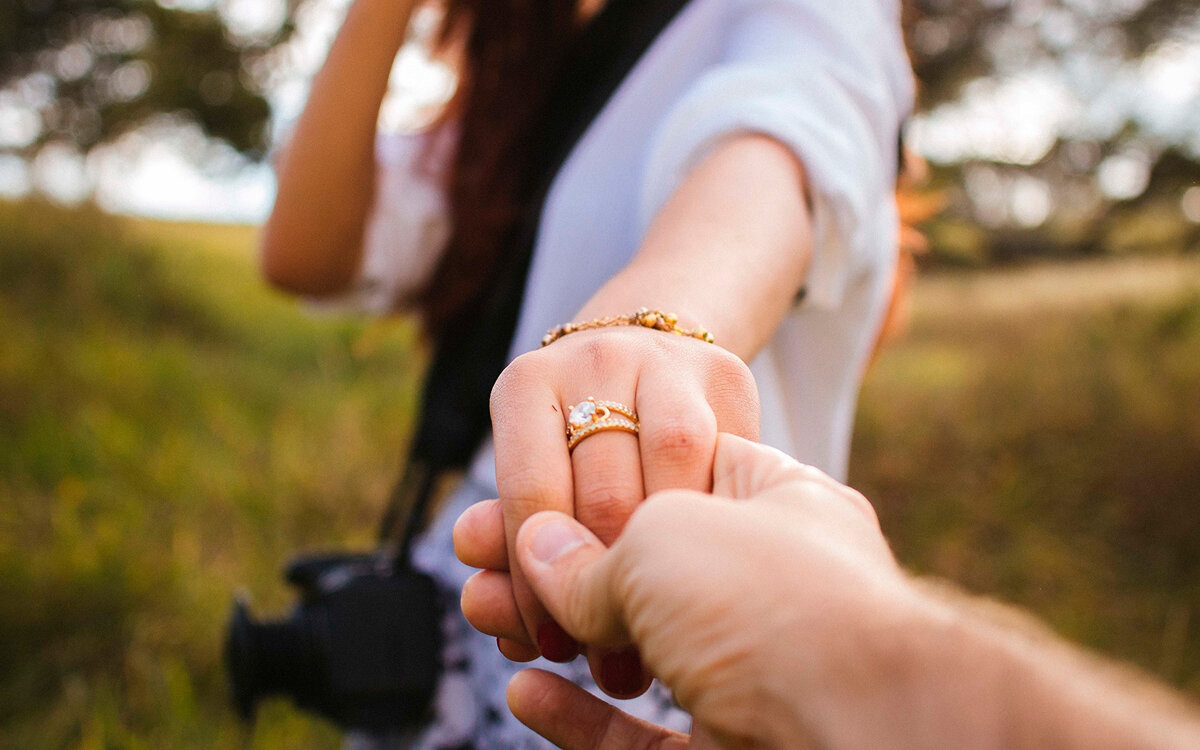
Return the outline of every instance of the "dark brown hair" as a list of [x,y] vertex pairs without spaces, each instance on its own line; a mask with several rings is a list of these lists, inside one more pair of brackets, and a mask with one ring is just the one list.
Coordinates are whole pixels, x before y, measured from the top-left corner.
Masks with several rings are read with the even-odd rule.
[[459,130],[456,150],[445,182],[453,228],[445,251],[418,300],[429,330],[435,331],[481,292],[495,272],[510,238],[527,192],[528,144],[520,137],[550,91],[570,42],[579,29],[581,0],[446,0],[445,14],[438,42],[442,52],[453,56],[459,79],[458,88],[441,121],[444,128],[452,121]]

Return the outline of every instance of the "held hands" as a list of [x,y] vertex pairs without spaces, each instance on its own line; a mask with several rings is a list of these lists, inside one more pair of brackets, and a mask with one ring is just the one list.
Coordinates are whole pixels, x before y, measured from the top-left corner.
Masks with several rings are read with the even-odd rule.
[[[520,562],[510,565],[519,527],[538,511],[552,510],[572,516],[603,544],[614,543],[634,509],[649,494],[668,489],[711,490],[713,451],[719,431],[757,439],[759,418],[757,392],[747,366],[734,355],[705,341],[636,328],[614,327],[574,333],[544,348],[519,357],[502,373],[493,390],[491,404],[499,501],[492,509],[507,544],[501,549],[455,538],[470,564],[489,569],[471,584],[477,598],[466,598],[467,613],[485,633],[497,636],[502,653],[515,660],[527,661],[542,655],[554,661],[569,661],[580,652],[579,644],[557,625],[528,586]],[[588,398],[625,404],[637,413],[641,434],[607,430],[593,434],[568,451],[566,431],[567,408]],[[611,694],[625,698],[641,693],[650,684],[634,650],[589,649],[588,655],[596,681]]]
[[[489,568],[474,577],[463,592],[463,608],[472,624],[487,633],[504,628],[504,620],[516,617],[515,605],[493,609],[504,596],[502,572],[515,559],[539,601],[570,634],[585,643],[617,648],[636,643],[647,667],[669,687],[697,722],[691,746],[823,746],[828,726],[837,724],[837,707],[852,703],[847,695],[880,678],[861,648],[869,631],[890,628],[908,617],[912,595],[883,538],[872,508],[861,495],[778,452],[730,435],[720,435],[716,448],[711,496],[692,491],[664,491],[651,496],[633,515],[620,538],[610,546],[580,523],[559,512],[536,513],[521,527],[510,558],[502,541],[503,511],[497,500],[477,504],[462,515],[455,530],[456,549],[466,564]],[[551,674],[533,670],[522,673],[510,684],[509,702],[517,717],[555,743],[567,748],[602,747],[685,747],[689,739],[634,719]]]

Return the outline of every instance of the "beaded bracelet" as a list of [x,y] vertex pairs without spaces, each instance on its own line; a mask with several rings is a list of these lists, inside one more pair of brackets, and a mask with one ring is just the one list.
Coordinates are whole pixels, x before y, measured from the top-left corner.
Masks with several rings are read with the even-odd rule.
[[680,328],[676,314],[641,308],[631,314],[606,317],[577,323],[568,323],[549,330],[541,341],[541,346],[545,347],[566,335],[580,331],[613,326],[640,326],[678,335],[690,337],[710,343],[716,343],[713,335],[701,326],[690,329]]

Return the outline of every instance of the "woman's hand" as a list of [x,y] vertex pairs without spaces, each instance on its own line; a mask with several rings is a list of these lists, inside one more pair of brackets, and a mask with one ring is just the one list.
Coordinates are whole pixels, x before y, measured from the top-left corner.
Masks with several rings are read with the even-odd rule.
[[[758,392],[746,364],[768,340],[793,303],[807,268],[810,238],[802,167],[788,148],[765,136],[741,134],[721,140],[689,173],[657,215],[633,260],[589,299],[573,320],[582,321],[626,312],[645,306],[678,313],[684,328],[704,324],[720,346],[645,328],[610,327],[573,333],[540,350],[520,356],[504,371],[493,390],[492,414],[500,505],[509,550],[521,523],[538,510],[555,510],[573,515],[607,545],[616,539],[633,509],[646,495],[668,488],[708,491],[718,430],[757,440],[759,424]],[[473,545],[465,541],[461,550],[468,562],[489,569],[464,596],[467,614],[483,631],[500,637],[501,650],[512,659],[530,660],[540,653],[560,662],[574,658],[579,648],[550,618],[529,591],[520,569],[469,559]],[[589,397],[634,407],[640,420],[639,436],[610,431],[588,436],[569,454],[565,434],[567,407]],[[642,692],[649,683],[634,650],[614,653],[588,652],[594,676],[610,694],[626,696]]]
[[[634,513],[620,539],[610,546],[571,519],[557,513],[536,513],[520,529],[512,557],[525,572],[534,592],[565,629],[584,642],[616,648],[637,643],[647,667],[671,689],[682,706],[694,715],[700,733],[734,746],[800,747],[819,739],[824,707],[877,678],[875,654],[862,650],[866,631],[890,628],[907,616],[911,593],[882,536],[872,507],[860,494],[774,450],[723,434],[717,444],[711,496],[689,491],[658,492]],[[563,747],[595,747],[596,736],[613,739],[600,747],[683,747],[686,739],[630,718],[572,686],[543,673],[525,673],[510,686],[510,703],[516,716]],[[505,556],[498,503],[487,501],[465,512],[456,529],[456,540],[468,561]],[[479,604],[494,595],[495,577],[484,571],[464,590],[464,608],[475,621],[487,618]]]
[[[509,552],[514,547],[517,531],[528,517],[539,511],[554,510],[574,516],[605,545],[615,542],[636,506],[649,494],[670,488],[710,491],[713,455],[718,432],[729,432],[755,440],[759,421],[757,391],[746,364],[717,345],[645,328],[609,327],[570,335],[515,360],[500,377],[491,395],[500,506]],[[524,661],[541,654],[556,661],[568,661],[578,654],[578,644],[563,633],[530,592],[518,564],[510,569],[471,556],[471,543],[459,539],[468,561],[497,571],[486,575],[498,585],[485,601],[464,594],[468,615],[483,631],[501,638],[501,648],[508,657]],[[590,397],[625,404],[638,412],[640,435],[606,430],[587,437],[568,453],[565,419],[570,406]],[[627,697],[641,692],[649,685],[634,652],[589,653],[598,683],[612,694]]]

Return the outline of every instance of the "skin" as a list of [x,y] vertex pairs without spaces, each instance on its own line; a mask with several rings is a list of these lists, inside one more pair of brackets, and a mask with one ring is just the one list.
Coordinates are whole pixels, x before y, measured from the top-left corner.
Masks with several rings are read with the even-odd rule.
[[[769,448],[723,434],[716,445],[712,494],[673,490],[655,494],[636,510],[619,540],[609,547],[570,516],[548,511],[533,515],[519,531],[515,552],[537,596],[571,634],[585,642],[617,647],[636,643],[647,665],[695,718],[695,732],[684,736],[633,718],[554,675],[534,669],[518,674],[508,688],[513,713],[537,732],[568,750],[629,748],[865,748],[958,747],[987,748],[1194,748],[1200,736],[1200,713],[1180,699],[1143,678],[1086,656],[1014,612],[909,578],[893,560],[870,504],[859,494]],[[491,500],[466,511],[455,530],[456,547],[465,563],[492,569],[479,574],[464,591],[464,609],[475,624],[515,615],[482,607],[495,593],[493,573],[509,563],[499,504]]]
[[[534,511],[556,510],[574,515],[607,544],[616,540],[632,510],[649,494],[667,488],[710,490],[713,445],[719,430],[754,439],[758,433],[758,394],[744,362],[760,349],[789,307],[803,278],[810,238],[801,167],[784,147],[763,136],[740,136],[723,141],[686,179],[658,216],[633,262],[597,292],[573,319],[586,320],[646,306],[676,312],[685,328],[703,322],[722,346],[640,328],[606,328],[567,335],[550,346],[518,357],[501,375],[491,395],[498,487],[510,551],[518,528]],[[640,417],[641,435],[606,432],[587,438],[569,455],[561,435],[565,408],[590,396],[631,405]],[[526,632],[503,633],[502,649],[510,658],[527,659],[540,653],[560,661],[574,656],[570,643],[561,653],[548,653],[546,631],[550,619],[531,594],[518,564],[509,573]],[[644,688],[649,680],[630,677],[619,686],[605,676],[604,654],[591,653],[594,675],[613,694],[626,695]],[[539,643],[540,649],[520,647],[528,642]]]
[[362,259],[361,247],[367,214],[374,195],[375,163],[374,151],[378,117],[393,61],[405,37],[415,2],[411,0],[357,0],[351,6],[323,66],[314,79],[308,101],[276,163],[278,188],[275,205],[263,228],[260,263],[264,277],[279,288],[301,295],[320,297],[341,292],[352,284]]
[[[767,341],[801,288],[809,259],[811,239],[803,168],[789,150],[769,137],[748,133],[722,139],[688,174],[656,218],[631,263],[609,281],[571,317],[577,321],[627,313],[642,306],[676,313],[684,328],[704,324],[721,346],[651,330],[609,328],[572,334],[546,348],[519,356],[496,381],[491,400],[499,494],[510,551],[522,522],[541,509],[573,514],[607,544],[616,540],[631,512],[650,493],[669,488],[709,490],[713,447],[719,430],[756,439],[758,432],[758,396],[746,364]],[[364,226],[373,195],[375,126],[392,61],[402,41],[414,3],[399,0],[356,0],[315,83],[308,103],[279,162],[279,193],[263,234],[262,261],[264,276],[281,288],[311,297],[339,293],[352,283],[361,261]],[[519,564],[505,573],[523,627],[500,634],[499,648],[512,659],[527,660],[542,655],[564,662],[580,651],[532,595]],[[641,436],[607,431],[588,438],[570,455],[563,436],[566,407],[590,396],[625,403],[639,412]],[[596,678],[615,695],[642,691],[649,682],[634,653],[590,652]]]

